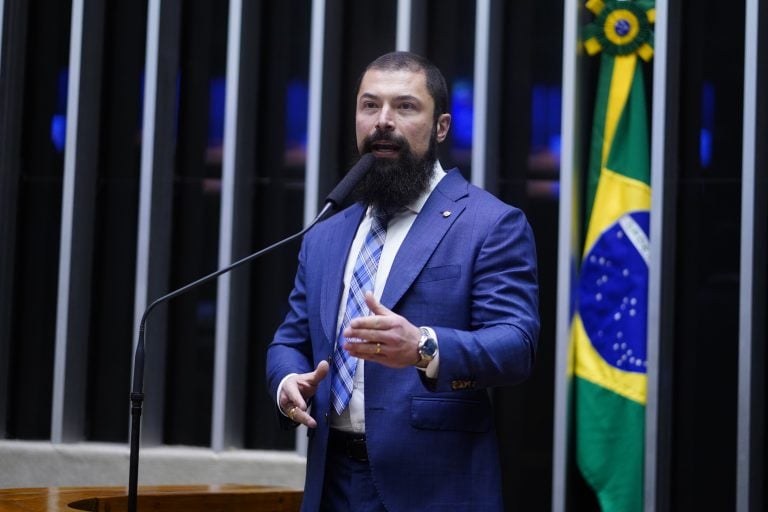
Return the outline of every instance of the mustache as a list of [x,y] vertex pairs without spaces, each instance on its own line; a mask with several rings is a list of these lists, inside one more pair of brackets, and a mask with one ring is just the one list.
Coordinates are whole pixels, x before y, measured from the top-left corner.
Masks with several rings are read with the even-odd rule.
[[391,132],[382,131],[377,128],[374,133],[366,137],[363,141],[363,153],[367,153],[372,151],[372,145],[377,142],[390,142],[398,145],[402,149],[410,149],[408,142],[403,136],[396,135]]

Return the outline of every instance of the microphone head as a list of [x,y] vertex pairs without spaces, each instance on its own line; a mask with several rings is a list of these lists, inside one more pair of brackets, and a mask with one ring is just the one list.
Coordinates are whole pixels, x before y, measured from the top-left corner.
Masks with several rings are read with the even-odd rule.
[[358,161],[348,172],[330,193],[326,198],[326,203],[332,203],[336,208],[344,202],[364,176],[370,169],[373,164],[375,157],[370,153],[364,153]]

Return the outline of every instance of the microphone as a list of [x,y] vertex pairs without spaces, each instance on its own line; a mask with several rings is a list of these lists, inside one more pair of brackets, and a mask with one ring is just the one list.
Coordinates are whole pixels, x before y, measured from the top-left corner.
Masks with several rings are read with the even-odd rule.
[[372,153],[365,153],[349,171],[345,176],[329,194],[326,198],[326,203],[333,203],[336,208],[344,202],[363,177],[369,171],[375,159]]
[[323,208],[309,224],[299,232],[196,280],[154,300],[145,310],[140,321],[138,340],[135,352],[132,389],[130,395],[132,423],[131,424],[129,474],[128,512],[136,512],[137,500],[139,443],[140,439],[140,421],[144,399],[143,384],[145,349],[145,326],[148,315],[157,306],[238,267],[255,259],[304,235],[320,221],[327,217],[344,202],[371,167],[375,158],[371,153],[365,153],[328,195]]

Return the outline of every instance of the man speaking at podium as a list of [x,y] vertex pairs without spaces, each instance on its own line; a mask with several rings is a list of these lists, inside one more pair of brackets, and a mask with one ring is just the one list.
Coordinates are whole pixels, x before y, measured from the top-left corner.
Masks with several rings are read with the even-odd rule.
[[340,512],[429,510],[493,511],[502,509],[498,446],[488,389],[524,381],[532,371],[539,328],[535,248],[532,233],[523,213],[468,183],[456,168],[445,172],[436,156],[436,145],[446,139],[451,123],[445,79],[432,63],[412,53],[396,52],[379,57],[367,67],[359,83],[356,101],[356,134],[359,153],[373,153],[374,163],[356,190],[357,203],[319,225],[304,238],[288,313],[268,349],[267,380],[285,426],[307,425],[309,434],[306,481],[302,510]]

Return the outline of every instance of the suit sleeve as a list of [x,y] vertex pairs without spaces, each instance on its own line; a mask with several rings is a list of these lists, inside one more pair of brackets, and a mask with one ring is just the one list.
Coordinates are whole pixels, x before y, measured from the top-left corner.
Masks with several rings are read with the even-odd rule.
[[428,387],[437,391],[471,389],[515,384],[529,377],[533,367],[539,330],[537,270],[535,245],[531,228],[520,210],[510,208],[505,210],[490,227],[473,255],[470,306],[470,327],[464,330],[433,326],[439,339],[440,369],[437,377]]
[[308,322],[305,279],[307,246],[306,239],[302,244],[299,256],[299,261],[295,279],[294,287],[289,297],[289,309],[283,322],[275,333],[274,337],[267,350],[267,387],[273,400],[276,396],[278,386],[284,377],[290,373],[305,373],[312,370],[312,354]]

